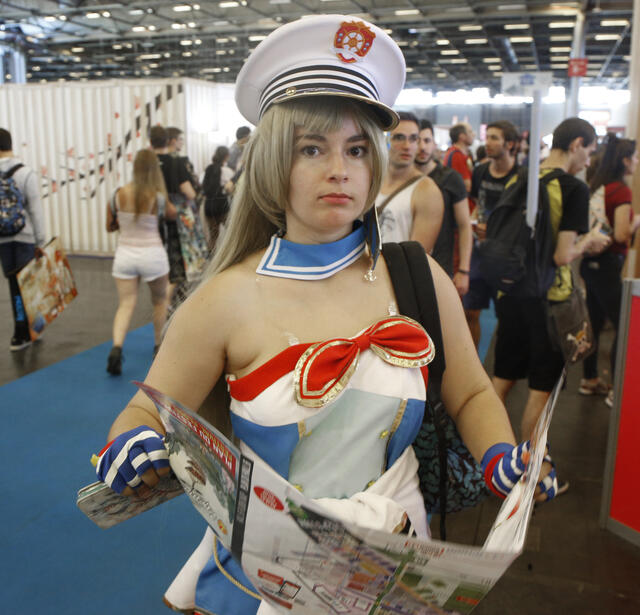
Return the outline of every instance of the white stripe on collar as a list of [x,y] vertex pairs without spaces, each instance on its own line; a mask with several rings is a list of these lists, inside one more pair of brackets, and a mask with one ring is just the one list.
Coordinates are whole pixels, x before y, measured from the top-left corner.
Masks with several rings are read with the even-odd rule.
[[366,247],[366,232],[364,227],[360,224],[353,232],[343,239],[327,244],[300,244],[288,241],[275,234],[271,239],[270,244],[257,268],[256,273],[269,276],[303,280],[315,280],[327,278],[344,269],[359,259]]

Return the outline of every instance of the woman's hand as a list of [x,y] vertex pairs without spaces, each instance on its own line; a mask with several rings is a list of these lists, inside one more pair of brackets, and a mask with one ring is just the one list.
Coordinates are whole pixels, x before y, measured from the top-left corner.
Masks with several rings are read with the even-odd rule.
[[[515,447],[507,443],[500,443],[493,446],[483,455],[482,466],[486,483],[493,492],[500,497],[505,498],[520,479],[525,470],[530,458],[530,442],[526,441]],[[551,457],[547,454],[544,459],[535,493],[535,500],[540,502],[552,499],[556,495],[558,487],[556,473]]]
[[96,468],[96,473],[99,479],[118,493],[129,496],[134,495],[144,496],[148,490],[156,485],[162,476],[167,475],[170,471],[169,459],[161,434],[147,426],[143,425],[118,435],[101,453]]
[[534,498],[536,502],[543,502],[554,498],[558,490],[558,483],[554,464],[549,454],[546,454],[544,458],[539,477],[539,481],[535,493]]

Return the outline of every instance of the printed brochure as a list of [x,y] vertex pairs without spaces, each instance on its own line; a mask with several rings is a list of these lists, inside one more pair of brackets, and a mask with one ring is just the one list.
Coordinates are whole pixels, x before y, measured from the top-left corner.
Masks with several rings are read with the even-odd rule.
[[533,504],[533,495],[545,452],[547,431],[564,375],[555,388],[536,428],[526,473],[504,502],[484,545],[480,547],[423,539],[369,529],[343,522],[316,502],[306,497],[258,457],[241,453],[236,446],[200,417],[167,396],[144,384],[137,383],[155,402],[167,432],[166,442],[172,469],[196,508],[210,525],[218,541],[233,553],[258,593],[278,610],[295,614],[392,614],[396,615],[467,614],[479,603],[522,551]]

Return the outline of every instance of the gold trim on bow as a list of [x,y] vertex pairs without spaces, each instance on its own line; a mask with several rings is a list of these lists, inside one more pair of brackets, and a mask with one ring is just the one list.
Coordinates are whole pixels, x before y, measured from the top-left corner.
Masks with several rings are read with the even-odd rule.
[[[296,400],[299,405],[310,408],[320,408],[334,400],[345,388],[357,367],[361,350],[357,339],[373,336],[378,333],[399,324],[409,325],[420,330],[426,338],[426,343],[418,352],[404,352],[368,339],[367,348],[371,349],[382,360],[394,366],[409,368],[420,368],[431,362],[435,355],[434,345],[428,334],[418,322],[406,316],[394,316],[381,319],[370,326],[361,334],[352,338],[340,338],[311,345],[299,358],[294,369],[294,384]],[[346,368],[334,377],[329,379],[319,390],[310,390],[308,381],[310,372],[315,362],[325,350],[341,346],[352,346],[356,346],[353,358],[346,364]]]

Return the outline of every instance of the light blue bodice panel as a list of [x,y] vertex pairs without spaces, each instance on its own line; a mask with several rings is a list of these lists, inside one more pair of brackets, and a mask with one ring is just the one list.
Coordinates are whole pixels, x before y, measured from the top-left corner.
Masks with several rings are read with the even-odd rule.
[[405,400],[348,388],[335,402],[303,421],[279,426],[262,426],[232,413],[231,419],[235,435],[246,444],[281,475],[310,497],[345,498],[364,490],[395,462],[416,437],[423,418],[424,401],[415,399]]

